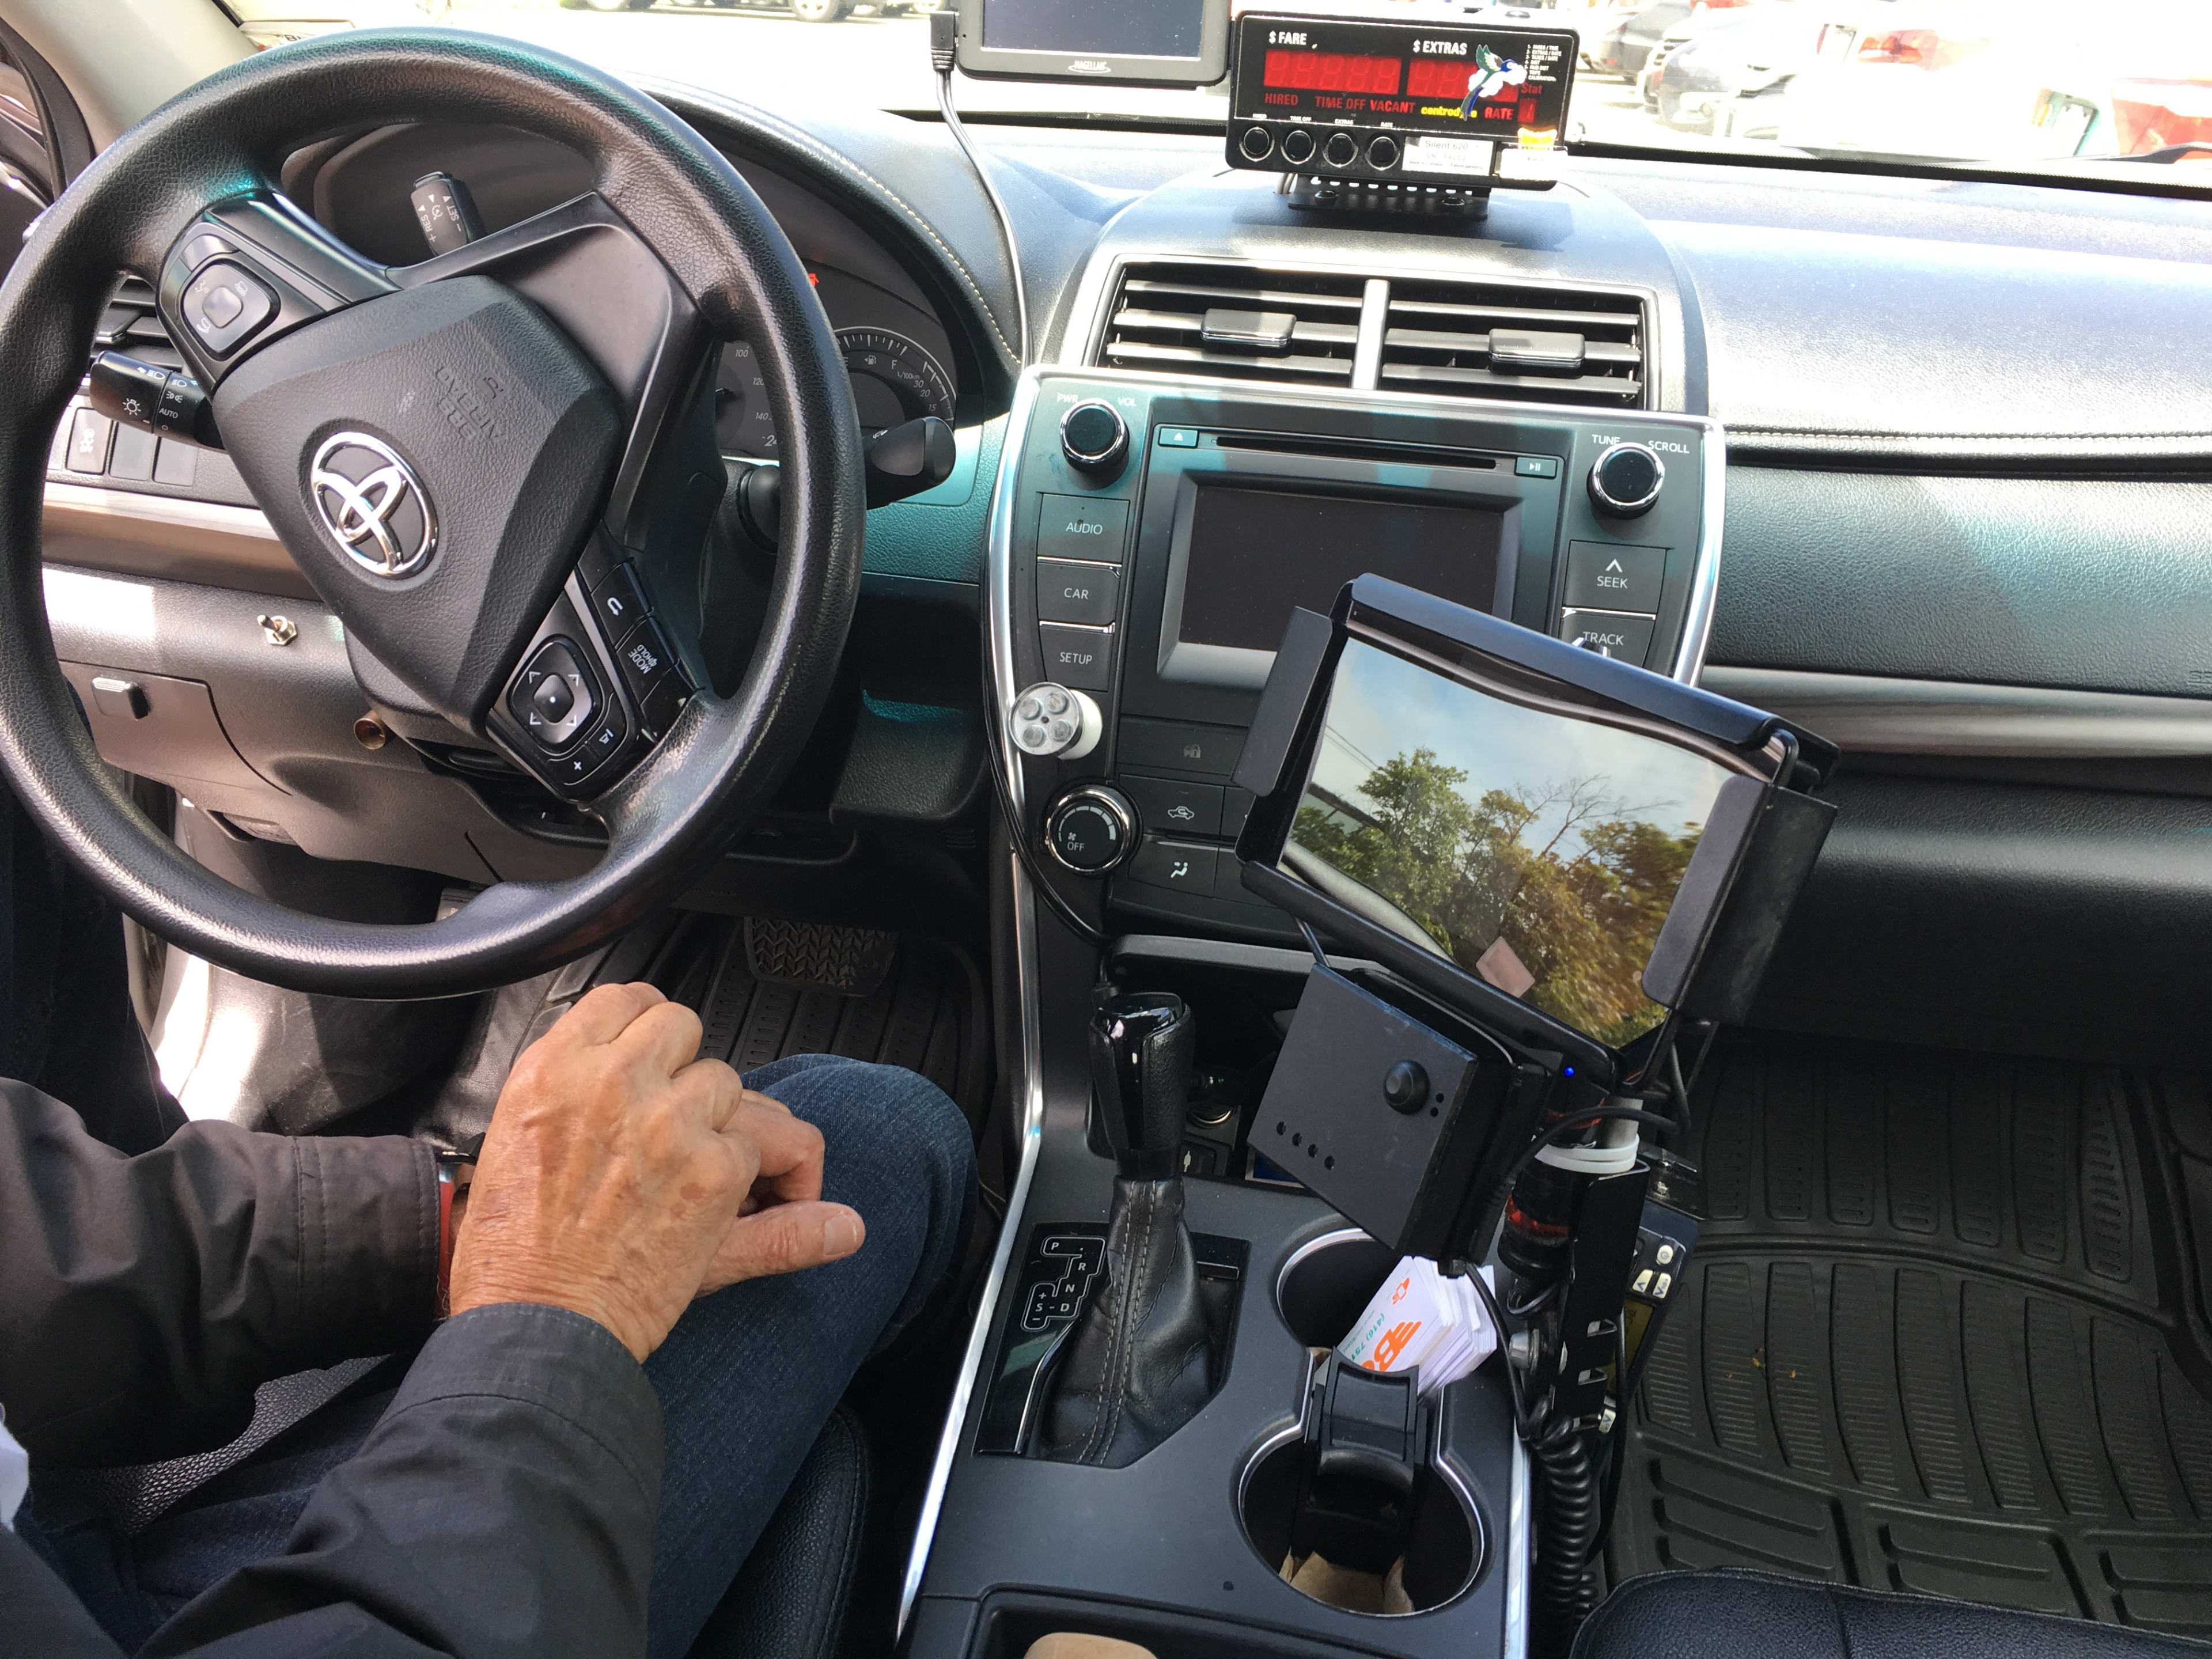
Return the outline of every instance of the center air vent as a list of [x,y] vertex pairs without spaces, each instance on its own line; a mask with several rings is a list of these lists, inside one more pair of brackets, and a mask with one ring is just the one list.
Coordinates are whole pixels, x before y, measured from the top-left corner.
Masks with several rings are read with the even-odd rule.
[[1380,389],[1451,396],[1636,408],[1644,404],[1644,332],[1642,304],[1634,295],[1518,288],[1431,280],[1398,280],[1391,283],[1377,378]]
[[135,276],[125,276],[118,283],[95,329],[94,350],[113,350],[173,370],[186,370],[187,365],[174,348],[155,307],[155,297],[150,286]]
[[1352,385],[1365,280],[1356,276],[1265,271],[1241,267],[1149,264],[1128,265],[1121,276],[1097,360],[1103,365],[1239,379],[1283,380],[1344,386]]

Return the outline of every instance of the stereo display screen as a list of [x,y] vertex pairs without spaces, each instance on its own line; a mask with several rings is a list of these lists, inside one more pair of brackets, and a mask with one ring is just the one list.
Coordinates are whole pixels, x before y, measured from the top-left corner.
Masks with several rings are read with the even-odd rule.
[[1273,652],[1295,606],[1327,613],[1345,584],[1363,573],[1382,576],[1479,611],[1497,614],[1501,577],[1515,550],[1505,546],[1506,514],[1497,510],[1383,496],[1363,496],[1211,483],[1198,488],[1193,510],[1178,637],[1186,643]]

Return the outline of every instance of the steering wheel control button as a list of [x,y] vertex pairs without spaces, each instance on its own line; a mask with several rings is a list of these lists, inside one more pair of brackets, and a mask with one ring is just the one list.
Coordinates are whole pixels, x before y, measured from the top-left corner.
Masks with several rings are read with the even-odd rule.
[[564,638],[544,643],[517,678],[507,699],[510,712],[535,744],[550,754],[567,749],[599,712],[599,699],[578,646]]
[[1042,496],[1036,550],[1039,557],[1121,563],[1129,507],[1126,501],[1048,494]]
[[1215,836],[1221,833],[1224,792],[1222,785],[1181,781],[1123,775],[1120,781],[1136,805],[1145,825],[1172,836]]
[[668,672],[672,656],[657,624],[643,619],[623,636],[616,653],[618,666],[626,684],[640,700]]
[[1121,414],[1108,403],[1091,401],[1077,404],[1063,416],[1059,429],[1062,453],[1072,466],[1103,483],[1119,474],[1128,455],[1128,429]]
[[1653,616],[1620,614],[1595,610],[1570,608],[1563,611],[1559,637],[1613,659],[1644,666],[1654,634],[1656,619]]
[[1569,544],[1565,604],[1571,607],[1655,614],[1658,609],[1668,549],[1660,547],[1611,545],[1576,540]]
[[1649,510],[1658,500],[1665,477],[1665,465],[1655,450],[1641,443],[1616,443],[1603,452],[1593,465],[1586,484],[1592,505],[1607,516],[1626,518],[1638,516]]
[[1048,816],[1046,839],[1048,851],[1065,868],[1085,876],[1103,875],[1127,858],[1137,829],[1134,811],[1121,791],[1102,785],[1085,785],[1072,790],[1055,802]]
[[210,232],[203,232],[190,238],[183,246],[180,257],[187,269],[196,270],[213,258],[234,251],[230,245],[220,237]]
[[1064,685],[1088,690],[1104,690],[1111,688],[1112,629],[1045,623],[1039,627],[1040,644],[1046,672]]
[[550,724],[564,720],[574,706],[576,698],[568,681],[557,674],[547,674],[540,681],[531,699],[532,708]]
[[1037,599],[1041,619],[1108,627],[1117,620],[1121,570],[1120,566],[1040,558],[1036,565]]
[[592,601],[611,637],[621,639],[634,624],[649,614],[651,608],[633,565],[626,562],[619,566],[592,589]]
[[216,259],[200,269],[184,289],[179,306],[185,319],[202,345],[213,355],[225,355],[265,323],[279,309],[276,295],[239,265],[227,259]]
[[1219,849],[1209,845],[1189,843],[1148,836],[1130,861],[1127,879],[1144,885],[1212,896]]
[[641,726],[651,741],[657,742],[667,734],[679,715],[690,694],[688,687],[678,676],[669,674],[659,680],[640,701]]

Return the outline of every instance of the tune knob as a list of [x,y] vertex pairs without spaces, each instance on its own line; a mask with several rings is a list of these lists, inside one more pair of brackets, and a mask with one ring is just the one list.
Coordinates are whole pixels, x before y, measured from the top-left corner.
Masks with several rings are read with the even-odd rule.
[[1137,822],[1134,809],[1126,795],[1110,786],[1097,783],[1077,786],[1058,799],[1047,814],[1046,841],[1053,857],[1066,868],[1085,876],[1104,876],[1127,859],[1136,837]]
[[1588,476],[1588,492],[1594,505],[1601,514],[1617,518],[1635,518],[1650,509],[1658,499],[1665,475],[1664,463],[1654,450],[1641,443],[1614,443],[1599,456]]
[[1128,429],[1120,413],[1106,402],[1092,401],[1077,404],[1064,415],[1060,428],[1060,447],[1070,465],[1103,483],[1119,474],[1127,455]]

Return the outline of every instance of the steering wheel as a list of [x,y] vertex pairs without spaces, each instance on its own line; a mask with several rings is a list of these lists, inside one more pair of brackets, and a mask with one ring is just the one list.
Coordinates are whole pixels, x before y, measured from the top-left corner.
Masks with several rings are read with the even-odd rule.
[[[324,36],[247,58],[195,86],[116,140],[41,218],[0,294],[0,771],[55,844],[125,911],[169,941],[247,975],[295,989],[384,999],[464,994],[543,972],[603,941],[692,880],[764,802],[804,743],[832,683],[858,590],[866,505],[860,427],[839,352],[800,261],[759,198],[724,158],[669,111],[587,66],[514,41],[418,29]],[[105,295],[120,270],[148,279],[251,492],[344,629],[356,676],[379,704],[447,723],[493,745],[605,824],[609,845],[592,871],[569,881],[491,885],[446,920],[413,927],[331,921],[248,895],[200,867],[139,812],[102,763],[57,663],[41,591],[40,514],[48,443],[83,371]],[[336,240],[276,189],[284,158],[325,137],[421,118],[507,125],[568,144],[595,169],[592,193],[412,266],[385,269]],[[780,557],[751,607],[760,632],[741,679],[719,696],[698,647],[702,546],[725,483],[712,428],[712,351],[743,325],[784,438]],[[167,414],[191,386],[155,390]]]

